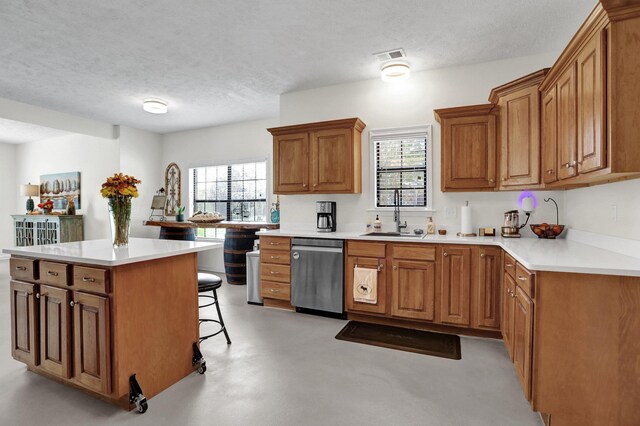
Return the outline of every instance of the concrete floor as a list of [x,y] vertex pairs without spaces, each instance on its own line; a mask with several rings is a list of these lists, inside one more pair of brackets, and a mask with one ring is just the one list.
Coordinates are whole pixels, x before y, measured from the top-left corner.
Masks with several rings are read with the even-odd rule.
[[0,261],[0,318],[4,319],[0,328],[0,425],[104,425],[124,424],[147,425],[430,425],[542,425],[525,399],[502,341],[462,337],[462,360],[456,361],[335,340],[335,336],[347,322],[338,320],[246,305],[246,287],[224,285],[220,293],[221,306],[233,343],[227,347],[221,334],[201,345],[209,368],[204,376],[194,373],[149,401],[149,411],[143,415],[127,412],[30,372],[10,356],[9,295],[8,261]]

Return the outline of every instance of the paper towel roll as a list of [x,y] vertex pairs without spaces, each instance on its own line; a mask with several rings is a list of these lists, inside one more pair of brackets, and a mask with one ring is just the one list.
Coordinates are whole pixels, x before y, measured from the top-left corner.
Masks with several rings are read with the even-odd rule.
[[461,233],[464,234],[471,234],[473,233],[472,229],[471,220],[471,208],[468,206],[462,206],[461,209]]

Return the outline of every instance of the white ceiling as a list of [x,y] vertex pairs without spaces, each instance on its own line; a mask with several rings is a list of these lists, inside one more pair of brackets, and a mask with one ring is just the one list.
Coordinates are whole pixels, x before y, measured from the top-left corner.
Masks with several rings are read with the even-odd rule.
[[[6,98],[115,124],[121,124],[163,133],[278,115],[278,95],[286,92],[378,77],[378,70],[373,53],[399,47],[405,48],[414,71],[460,65],[561,50],[595,5],[596,0],[278,0],[265,1],[181,0],[99,0],[63,1],[7,0],[0,2],[0,97]],[[170,112],[162,117],[142,112],[141,102],[145,97],[159,97],[170,101]]]
[[0,143],[6,143],[17,144],[37,141],[51,138],[69,134],[68,132],[38,125],[6,119],[0,117]]

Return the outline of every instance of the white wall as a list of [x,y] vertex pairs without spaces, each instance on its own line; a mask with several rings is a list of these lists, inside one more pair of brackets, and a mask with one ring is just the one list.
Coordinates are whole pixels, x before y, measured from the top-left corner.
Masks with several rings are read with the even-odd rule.
[[[162,136],[163,156],[162,171],[170,162],[175,162],[180,168],[182,175],[181,196],[183,205],[188,205],[189,201],[188,174],[189,168],[233,163],[246,161],[267,159],[268,175],[271,175],[271,161],[272,141],[271,136],[265,129],[269,127],[277,126],[278,119],[270,119],[251,121],[201,129],[166,134]],[[199,253],[199,267],[203,269],[220,272],[224,272],[223,259],[223,250],[221,248]],[[270,186],[267,193],[272,194],[272,187]]]
[[158,228],[143,226],[143,221],[149,218],[152,199],[158,189],[164,186],[164,170],[162,162],[162,147],[160,135],[146,131],[125,127],[121,127],[119,142],[120,142],[120,164],[119,171],[134,176],[141,181],[139,187],[139,197],[132,201],[132,212],[131,235],[135,237],[157,238],[159,234]]
[[[566,191],[565,198],[566,210],[566,221],[574,228],[585,231],[625,238],[640,240],[640,179],[632,180]],[[612,206],[615,206],[617,219],[613,218]]]
[[[101,185],[107,177],[121,171],[142,180],[139,198],[134,200],[133,205],[131,235],[135,237],[153,237],[153,230],[142,226],[142,220],[147,218],[150,211],[151,199],[156,190],[162,186],[162,176],[160,136],[146,131],[121,127],[120,139],[111,139],[75,134],[17,145],[17,174],[19,182],[39,182],[40,175],[52,173],[80,171],[81,175],[81,208],[77,213],[84,215],[85,240],[110,238],[110,228],[107,204],[99,192]],[[25,197],[18,197],[19,201]]]
[[84,215],[84,235],[86,240],[106,238],[110,238],[110,229],[108,212],[106,202],[99,193],[100,187],[104,180],[119,169],[119,141],[84,135],[75,134],[17,145],[17,169],[19,182],[40,182],[40,176],[44,174],[79,171],[81,175],[81,209],[76,213]]
[[[515,208],[519,192],[475,193],[441,193],[440,188],[440,125],[435,121],[433,110],[439,108],[485,103],[492,88],[553,64],[559,54],[546,54],[453,68],[414,73],[408,81],[389,85],[378,79],[351,83],[285,94],[281,95],[280,114],[281,125],[293,124],[359,116],[367,125],[363,133],[363,191],[361,195],[293,195],[281,197],[281,218],[284,227],[315,227],[314,202],[319,199],[337,201],[338,225],[341,229],[359,228],[363,230],[368,217],[375,218],[375,212],[366,212],[373,204],[371,195],[369,130],[393,127],[432,124],[434,145],[434,219],[437,227],[445,225],[449,232],[459,232],[459,208],[455,218],[445,218],[445,207],[460,207],[468,199],[474,214],[474,228],[481,226],[492,226],[499,230],[504,212]],[[541,201],[543,197],[552,196],[563,209],[564,192],[541,192],[537,194],[541,204],[532,217],[532,222],[555,222],[555,207]],[[410,226],[425,228],[425,218],[432,213],[408,213],[404,215]],[[393,227],[391,213],[380,213],[383,227]]]
[[[0,143],[0,183],[0,198],[3,202],[0,202],[0,249],[14,245],[13,238],[12,220],[10,215],[25,212],[26,197],[20,197],[20,184],[29,182],[16,180],[16,145]],[[5,256],[0,253],[0,258]]]

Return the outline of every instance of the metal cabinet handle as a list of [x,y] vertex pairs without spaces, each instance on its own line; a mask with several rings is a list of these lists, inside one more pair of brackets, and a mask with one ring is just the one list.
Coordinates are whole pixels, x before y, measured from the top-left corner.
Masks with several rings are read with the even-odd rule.
[[270,274],[273,275],[279,275],[280,273],[281,272],[274,271],[270,271]]
[[42,296],[41,295],[40,293],[36,293],[35,297],[38,299]]
[[379,272],[384,268],[384,264],[378,264],[377,271]]
[[74,307],[74,305],[78,303],[77,301],[70,301],[70,306],[73,307]]
[[303,184],[303,187],[306,188],[307,186],[307,184]]
[[507,180],[507,178],[502,178],[501,181],[506,182]]
[[489,183],[493,183],[496,181],[493,179],[489,179]]
[[273,245],[280,245],[280,243],[278,242],[271,242],[268,244]]
[[313,187],[317,187],[317,184],[314,184]]
[[82,280],[84,282],[93,282],[91,283],[95,282],[95,279],[90,277],[83,277]]
[[483,258],[485,257],[485,254],[484,253],[480,253],[480,257]]
[[546,170],[546,172],[549,176],[550,175],[554,174],[554,170],[553,169],[550,169]]
[[513,267],[514,265],[510,263],[508,263],[504,266],[509,267]]
[[52,276],[57,276],[59,275],[58,272],[52,271],[47,271],[47,275]]
[[399,269],[398,268],[398,267],[394,265],[393,268],[395,270]]
[[447,251],[446,253],[445,251],[443,254],[444,257],[447,257],[448,255]]
[[527,278],[522,276],[518,275],[518,280],[523,281],[527,281]]
[[270,289],[270,292],[273,293],[279,293],[279,290],[275,289]]
[[270,256],[271,259],[280,259],[280,256]]
[[27,269],[26,267],[22,266],[16,266],[15,269],[21,271],[26,271]]

